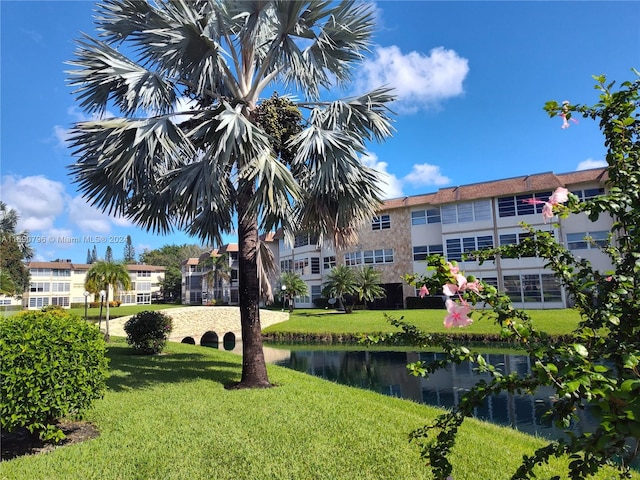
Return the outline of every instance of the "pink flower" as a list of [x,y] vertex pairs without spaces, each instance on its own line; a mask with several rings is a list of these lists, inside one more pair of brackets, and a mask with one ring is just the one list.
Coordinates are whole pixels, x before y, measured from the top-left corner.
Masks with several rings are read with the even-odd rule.
[[[562,126],[561,127],[562,129],[566,129],[570,127],[569,121],[567,118],[567,114],[569,111],[568,107],[569,103],[570,102],[566,100],[562,102],[563,106],[562,109],[562,113],[559,114],[560,118],[562,118],[563,122]],[[573,123],[577,124],[579,123],[577,119],[572,118],[570,119]]]
[[443,287],[443,294],[448,296],[452,296],[456,294],[460,294],[468,290],[478,293],[482,287],[477,279],[469,282],[465,276],[461,274],[455,274],[457,285],[451,284],[445,284]]
[[554,215],[553,210],[553,206],[551,203],[545,202],[543,207],[542,212],[544,223],[546,223],[547,219],[551,219]]
[[459,268],[457,264],[454,264],[450,262],[447,262],[447,264],[451,273],[452,274],[454,275],[459,273]]
[[425,295],[429,295],[429,291],[425,284],[420,288],[419,293],[420,298],[424,298]]
[[558,187],[551,196],[548,201],[551,205],[556,205],[561,203],[565,203],[568,199],[568,190],[563,187]]
[[473,321],[468,315],[471,309],[471,307],[465,302],[458,303],[448,299],[445,303],[449,314],[445,317],[444,322],[445,328],[450,328],[454,326],[459,327],[469,326]]

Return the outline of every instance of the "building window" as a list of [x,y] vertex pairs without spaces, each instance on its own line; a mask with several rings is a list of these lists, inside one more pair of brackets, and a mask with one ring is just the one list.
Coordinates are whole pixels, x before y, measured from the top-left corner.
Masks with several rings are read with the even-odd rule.
[[329,270],[335,267],[336,267],[336,261],[335,256],[328,256],[323,258],[323,269],[325,270]]
[[362,254],[362,251],[352,252],[344,254],[345,264],[347,266],[354,266],[362,264]]
[[509,276],[505,276],[503,277],[505,293],[507,294],[512,302],[522,302],[520,275],[511,275]]
[[52,272],[52,276],[57,277],[70,277],[72,272],[68,269],[53,269]]
[[70,303],[69,301],[69,297],[52,297],[51,300],[51,304],[54,305],[65,307],[69,307]]
[[47,292],[51,291],[50,288],[50,283],[48,282],[31,282],[29,291],[32,292]]
[[387,214],[383,215],[381,215],[373,218],[371,226],[372,226],[372,230],[376,230],[389,229],[391,225],[390,220],[390,216]]
[[374,264],[378,264],[393,263],[394,260],[393,249],[379,249],[375,250],[367,250],[363,252],[363,263],[369,265]]
[[70,283],[58,282],[52,282],[51,285],[51,291],[54,292],[70,292]]
[[430,209],[411,212],[412,220],[412,225],[419,225],[441,223],[441,216],[439,207],[434,209]]
[[588,233],[590,232],[573,233],[567,234],[567,247],[569,250],[590,249],[601,247],[606,247],[608,244],[608,240],[609,232],[605,231],[597,231]]
[[33,268],[31,269],[30,270],[31,276],[44,276],[48,277],[51,276],[51,271],[50,269],[38,268]]
[[295,260],[294,265],[294,272],[299,275],[305,275],[309,272],[307,272],[307,268],[309,265],[309,259],[307,258],[303,258],[305,259],[301,259]]
[[588,200],[605,194],[605,189],[601,187],[597,188],[587,189],[582,190],[572,191],[571,193],[577,196],[580,201]]
[[519,215],[541,214],[544,204],[553,193],[549,191],[530,194],[525,194],[514,196],[504,197],[498,198],[498,211],[499,217],[507,217]]
[[443,244],[437,244],[433,245],[419,246],[413,247],[413,257],[414,261],[424,261],[430,255],[434,255],[436,254],[443,255]]
[[312,257],[311,260],[311,274],[319,274],[321,273],[320,268],[320,258],[318,257]]
[[447,257],[448,261],[462,261],[462,248],[460,239],[446,239],[446,245]]
[[528,274],[526,275],[519,275],[503,276],[504,284],[506,292],[513,302],[537,303],[546,302],[562,302],[561,286],[555,277],[551,274]]
[[152,290],[151,289],[151,282],[137,282],[136,288],[134,288],[138,291],[144,292]]
[[29,300],[29,307],[32,308],[40,308],[49,305],[49,297],[30,297]]
[[[139,304],[150,304],[151,302],[151,294],[149,293],[138,293],[136,296],[136,303]],[[197,293],[196,298],[196,299],[197,303],[201,303],[202,299],[202,293],[200,292],[193,292],[192,295],[193,297],[193,293]],[[198,302],[197,298],[200,298]]]
[[441,206],[441,220],[442,224],[468,223],[476,221],[491,220],[491,205],[489,200],[478,200],[471,202],[465,202],[456,204]]
[[312,285],[311,288],[311,300],[313,301],[317,299],[322,297],[322,286],[320,285]]
[[423,209],[419,211],[415,211],[411,212],[412,224],[413,225],[422,225],[426,224],[426,213]]
[[151,272],[149,271],[137,271],[136,273],[137,277],[151,277]]
[[450,260],[462,261],[462,254],[471,252],[482,249],[493,248],[493,236],[489,235],[488,236],[468,237],[464,237],[460,239],[446,239],[447,251],[447,259]]
[[293,271],[293,261],[290,259],[287,260],[281,260],[280,265],[281,263],[280,268],[282,273],[289,273]]

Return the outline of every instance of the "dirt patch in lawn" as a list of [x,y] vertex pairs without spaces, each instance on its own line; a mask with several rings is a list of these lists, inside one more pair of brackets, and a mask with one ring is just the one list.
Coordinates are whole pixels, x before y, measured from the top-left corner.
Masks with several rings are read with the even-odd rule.
[[63,431],[66,436],[64,440],[57,444],[41,441],[37,435],[30,434],[26,429],[19,429],[13,432],[1,431],[0,454],[0,460],[4,461],[26,455],[46,453],[58,448],[92,439],[99,436],[99,431],[94,425],[88,422],[63,420],[56,424]]

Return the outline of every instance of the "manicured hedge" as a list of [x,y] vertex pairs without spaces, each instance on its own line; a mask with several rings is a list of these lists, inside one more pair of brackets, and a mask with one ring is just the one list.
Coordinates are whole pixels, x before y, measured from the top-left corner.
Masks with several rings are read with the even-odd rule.
[[26,311],[0,322],[0,414],[2,428],[10,432],[24,427],[32,434],[39,434],[41,439],[57,442],[65,438],[64,434],[55,424],[57,419],[69,416],[80,416],[96,399],[101,398],[106,390],[106,383],[108,362],[105,354],[106,348],[102,335],[96,326],[87,323],[82,319],[63,310],[51,309],[47,311]]

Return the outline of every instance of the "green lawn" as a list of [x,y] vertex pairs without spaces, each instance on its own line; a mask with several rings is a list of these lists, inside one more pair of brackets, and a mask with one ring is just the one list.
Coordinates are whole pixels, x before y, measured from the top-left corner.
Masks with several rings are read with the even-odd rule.
[[[183,305],[167,304],[150,304],[146,305],[122,305],[118,307],[110,307],[110,318],[114,318],[132,315],[144,311],[150,311],[184,307]],[[100,313],[100,307],[95,308],[88,308],[87,313],[88,319],[98,321]],[[71,313],[84,318],[85,314],[85,310],[83,306],[78,308],[72,308],[68,310]],[[103,308],[102,315],[102,319],[105,320],[106,308]]]
[[[240,379],[241,357],[227,352],[170,342],[165,356],[137,356],[120,340],[110,345],[111,373],[108,392],[85,417],[99,427],[101,435],[93,440],[57,449],[50,453],[0,463],[0,478],[32,480],[186,479],[247,480],[299,479],[356,480],[412,480],[432,478],[420,459],[416,447],[408,442],[407,433],[434,418],[438,409],[341,385],[280,367],[269,365],[270,378],[279,386],[273,389],[235,391],[225,390],[224,385]],[[454,479],[459,480],[477,480],[508,479],[524,453],[542,445],[542,441],[515,431],[470,420],[464,426],[454,454]],[[561,459],[538,469],[539,478],[548,478],[554,474],[567,478]],[[602,475],[594,478],[603,479],[611,477]]]
[[[357,310],[350,314],[346,314],[330,310],[306,309],[297,309],[290,317],[289,321],[273,325],[265,329],[264,333],[309,333],[320,334],[324,333],[345,334],[352,334],[396,331],[384,318],[385,313],[396,318],[404,317],[404,321],[414,324],[424,331],[459,334],[475,334],[482,335],[499,333],[500,328],[488,319],[477,320],[470,327],[447,330],[443,325],[443,320],[446,314],[446,310],[392,310],[388,311],[370,310]],[[572,309],[560,310],[528,310],[536,327],[540,330],[553,335],[569,334],[578,324],[580,318],[578,312]],[[473,318],[479,318],[477,311]]]

